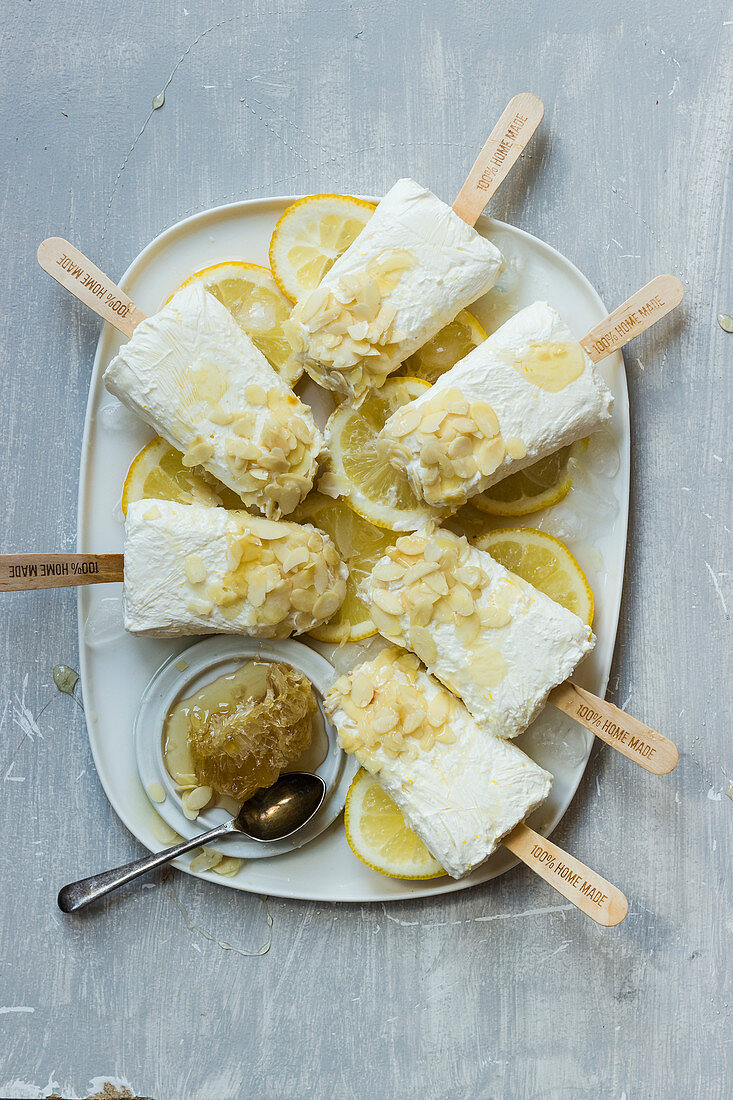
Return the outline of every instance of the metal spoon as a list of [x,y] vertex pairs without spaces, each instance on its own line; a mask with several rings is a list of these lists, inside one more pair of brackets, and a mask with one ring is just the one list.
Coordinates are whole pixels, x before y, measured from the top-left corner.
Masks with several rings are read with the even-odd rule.
[[136,878],[201,845],[232,834],[242,834],[256,841],[266,843],[284,839],[292,835],[310,821],[322,804],[326,793],[326,784],[320,776],[303,772],[284,774],[271,786],[258,792],[243,804],[238,815],[221,825],[182,843],[114,869],[65,885],[59,892],[57,901],[60,909],[66,913],[74,912]]

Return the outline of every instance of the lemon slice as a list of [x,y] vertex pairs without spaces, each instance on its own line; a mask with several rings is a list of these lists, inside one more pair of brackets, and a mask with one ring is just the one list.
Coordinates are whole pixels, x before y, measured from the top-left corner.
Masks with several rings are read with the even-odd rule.
[[272,365],[289,385],[294,385],[302,373],[302,367],[282,331],[282,323],[289,318],[292,304],[280,289],[268,268],[250,263],[231,261],[208,267],[189,277],[179,289],[194,284],[201,284],[228,308],[237,321]]
[[122,509],[125,516],[130,502],[142,499],[160,499],[189,504],[199,503],[239,510],[244,509],[244,504],[236,494],[199,466],[185,467],[182,462],[182,455],[161,437],[156,437],[145,446],[132,462],[125,479],[122,496]]
[[467,310],[462,310],[455,319],[438,332],[435,336],[409,357],[396,372],[398,376],[405,375],[421,378],[431,383],[449,370],[461,359],[486,339],[486,333],[476,318]]
[[572,485],[568,464],[574,448],[574,443],[505,478],[484,492],[473,497],[472,502],[476,508],[491,515],[506,516],[524,516],[543,509],[560,501],[566,496]]
[[370,617],[367,605],[360,597],[359,590],[379,559],[396,540],[396,535],[375,526],[354,512],[343,500],[330,498],[313,491],[289,518],[299,522],[312,523],[331,537],[341,557],[347,564],[349,572],[344,603],[330,621],[309,633],[319,641],[336,644],[359,641],[378,633]]
[[352,851],[367,866],[385,876],[404,879],[428,879],[444,876],[445,872],[418,837],[406,824],[400,811],[392,799],[382,789],[374,778],[362,769],[357,774],[350,786],[345,803],[345,827],[347,840]]
[[296,201],[283,212],[274,229],[269,248],[270,263],[275,280],[284,294],[294,301],[317,286],[335,261],[357,237],[376,208],[373,204],[350,196],[330,194],[308,196]]
[[565,544],[549,534],[530,528],[511,528],[490,532],[479,537],[475,542],[476,547],[486,551],[504,566],[577,615],[590,626],[593,620],[594,608],[594,598],[586,576],[576,559]]
[[377,436],[386,421],[396,409],[419,396],[428,388],[428,383],[417,378],[391,378],[377,391],[371,391],[357,409],[345,402],[334,411],[326,426],[329,469],[334,476],[340,493],[354,511],[374,525],[393,531],[413,531],[427,520],[441,516],[414,494],[405,476],[392,467],[377,451]]

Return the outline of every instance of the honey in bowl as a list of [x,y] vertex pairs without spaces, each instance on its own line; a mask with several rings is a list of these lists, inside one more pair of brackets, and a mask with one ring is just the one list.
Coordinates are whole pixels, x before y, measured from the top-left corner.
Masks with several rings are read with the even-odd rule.
[[184,790],[210,788],[220,796],[218,803],[233,811],[233,805],[247,799],[258,790],[269,786],[286,770],[314,770],[326,756],[327,738],[311,683],[303,673],[284,663],[252,660],[231,673],[218,677],[191,696],[177,701],[168,713],[163,732],[163,748],[165,764],[174,781]]

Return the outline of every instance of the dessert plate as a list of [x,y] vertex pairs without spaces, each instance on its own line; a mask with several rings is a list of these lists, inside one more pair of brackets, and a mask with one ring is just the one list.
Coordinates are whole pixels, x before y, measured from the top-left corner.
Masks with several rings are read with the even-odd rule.
[[[90,743],[99,777],[113,808],[130,831],[152,851],[162,847],[155,838],[156,816],[138,773],[133,736],[135,714],[151,677],[167,659],[192,645],[193,639],[140,639],[124,634],[120,586],[101,585],[80,588],[78,604],[81,676]],[[506,522],[487,519],[487,526],[538,526],[566,541],[585,569],[595,595],[597,648],[578,670],[573,680],[603,696],[613,656],[624,569],[629,483],[629,410],[623,359],[616,352],[600,368],[616,400],[611,427],[591,438],[573,473],[573,488],[563,501],[542,513]],[[491,879],[517,862],[504,848],[464,880],[403,881],[384,878],[360,863],[349,850],[340,819],[302,848],[272,858],[247,861],[234,877],[223,879],[208,871],[198,876],[237,889],[284,897],[345,902],[384,901],[448,893]],[[194,215],[163,232],[134,261],[119,284],[147,314],[156,311],[187,276],[207,266],[234,258],[267,265],[269,241],[275,222],[294,196],[239,202]],[[118,552],[124,547],[120,490],[130,462],[153,433],[105,391],[100,376],[123,339],[115,330],[105,325],[98,344],[91,381],[82,448],[78,514],[79,552]],[[482,217],[475,228],[501,248],[506,264],[497,286],[471,308],[489,334],[515,311],[542,298],[561,312],[578,338],[606,315],[606,307],[587,279],[563,256],[547,244],[508,224]],[[549,799],[529,820],[533,827],[548,835],[560,820],[577,789],[591,749],[592,735],[549,706],[517,743],[556,777]],[[322,422],[330,407],[322,392],[309,384],[299,387]],[[353,646],[336,650],[313,643],[341,671],[354,660]],[[621,301],[629,288],[620,286],[617,297]],[[189,857],[184,857],[181,868],[188,871]]]

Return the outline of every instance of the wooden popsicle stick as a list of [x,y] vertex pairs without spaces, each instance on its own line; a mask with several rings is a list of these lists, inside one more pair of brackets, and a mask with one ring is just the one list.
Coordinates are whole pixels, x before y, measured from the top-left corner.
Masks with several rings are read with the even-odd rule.
[[26,553],[0,555],[0,591],[23,591],[48,588],[54,588],[123,581],[123,554]]
[[653,774],[664,775],[673,771],[679,760],[679,753],[675,744],[666,737],[609,702],[599,698],[583,688],[567,681],[551,691],[548,700],[551,704],[577,721],[609,745]]
[[506,177],[535,132],[544,115],[544,103],[533,93],[520,93],[511,99],[491,133],[473,166],[454,203],[452,208],[467,224],[474,226],[485,207]]
[[618,925],[627,916],[628,902],[624,894],[597,873],[547,839],[524,824],[520,824],[501,841],[508,849],[563,896],[598,924],[608,927]]
[[589,331],[579,342],[593,362],[598,362],[645,331],[679,305],[684,298],[684,286],[674,275],[664,274],[653,279]]
[[147,316],[102,271],[93,264],[74,246],[62,238],[54,237],[44,240],[38,247],[37,256],[40,266],[66,289],[100,316],[129,338],[134,329]]

